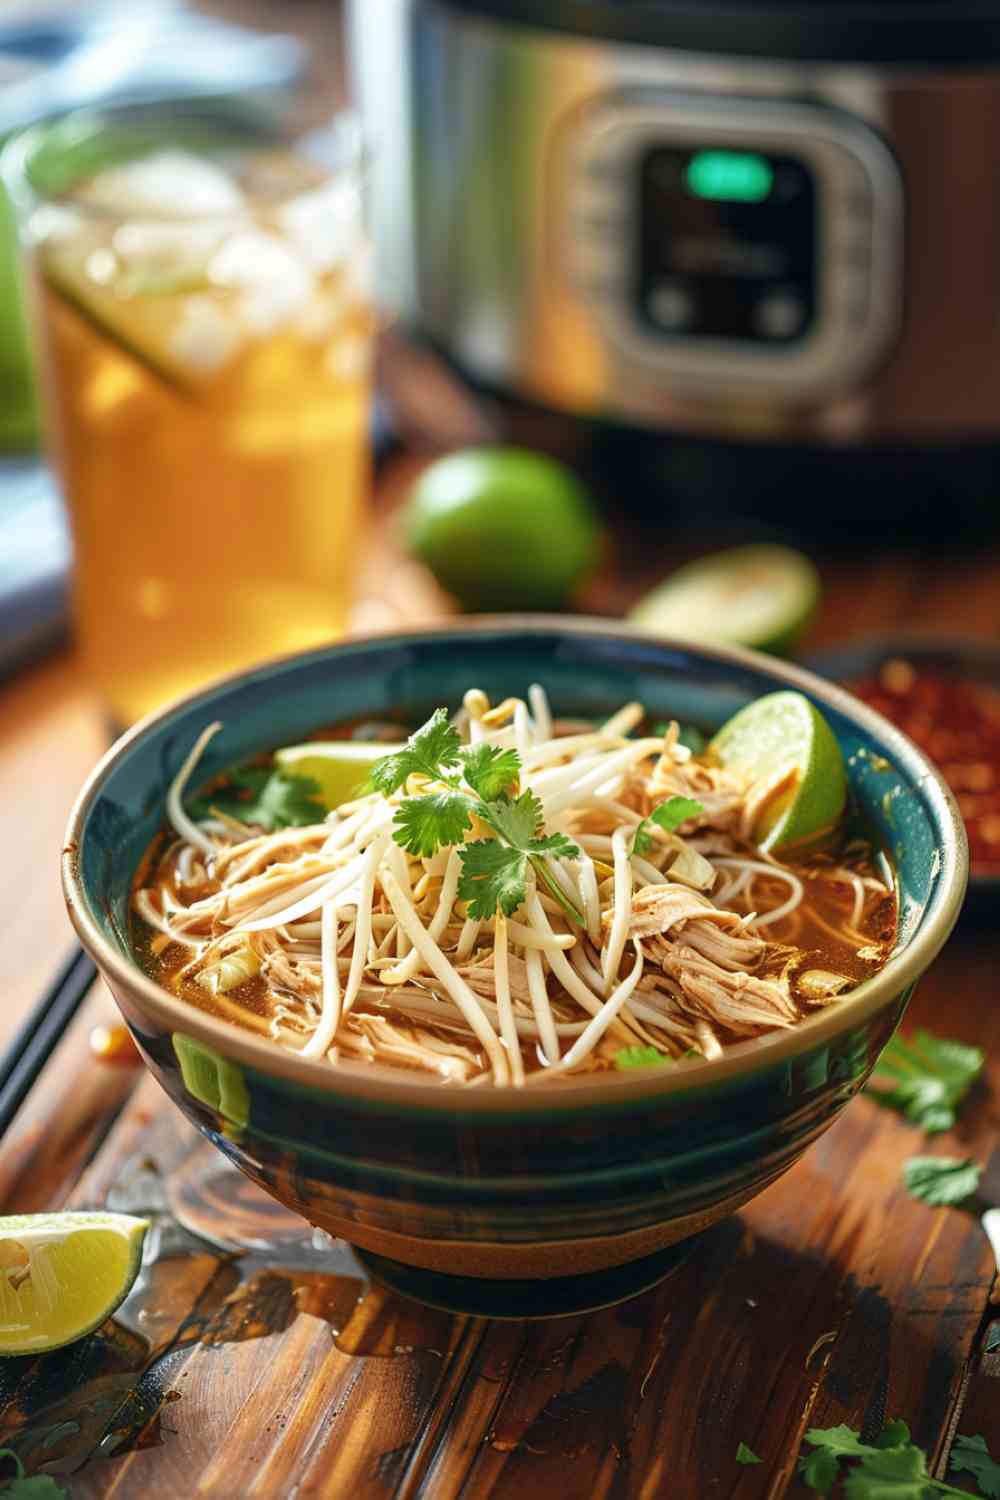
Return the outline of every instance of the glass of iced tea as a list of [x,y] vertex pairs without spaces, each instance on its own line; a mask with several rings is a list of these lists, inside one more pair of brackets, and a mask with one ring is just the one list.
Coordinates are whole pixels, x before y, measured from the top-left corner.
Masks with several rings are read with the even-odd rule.
[[114,718],[125,724],[182,692],[234,668],[333,639],[346,628],[369,478],[369,414],[372,325],[361,144],[355,124],[345,120],[324,136],[322,156],[284,141],[249,117],[135,107],[73,117],[28,131],[9,146],[2,165],[28,259],[50,448],[58,467],[75,541],[75,628],[87,665]]

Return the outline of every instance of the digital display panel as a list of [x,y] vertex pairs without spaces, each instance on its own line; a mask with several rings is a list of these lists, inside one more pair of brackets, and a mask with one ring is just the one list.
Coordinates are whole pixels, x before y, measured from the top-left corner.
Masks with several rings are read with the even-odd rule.
[[647,329],[667,339],[718,338],[772,346],[796,342],[808,334],[816,318],[818,297],[817,236],[817,187],[809,167],[795,156],[716,146],[684,147],[657,145],[646,148],[639,161],[636,291],[639,318]]

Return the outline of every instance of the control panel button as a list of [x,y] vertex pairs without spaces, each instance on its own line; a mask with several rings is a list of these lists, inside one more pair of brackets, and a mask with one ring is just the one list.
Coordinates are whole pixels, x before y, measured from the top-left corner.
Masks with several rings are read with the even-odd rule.
[[695,319],[695,301],[689,288],[679,281],[661,281],[653,286],[647,295],[647,311],[651,321],[666,332],[680,333],[691,327]]
[[801,299],[793,291],[775,290],[762,297],[755,306],[753,318],[755,328],[759,335],[768,339],[788,339],[800,332],[806,319],[807,311]]

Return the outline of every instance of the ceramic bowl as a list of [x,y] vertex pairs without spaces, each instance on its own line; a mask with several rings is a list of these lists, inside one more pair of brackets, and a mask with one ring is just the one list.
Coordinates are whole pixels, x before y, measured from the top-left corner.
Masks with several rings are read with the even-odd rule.
[[[961,905],[967,874],[966,838],[952,798],[936,770],[892,727],[841,690],[794,667],[752,653],[655,640],[606,623],[544,618],[480,620],[341,644],[263,666],[188,697],[139,724],[115,745],[92,774],[72,814],[62,864],[70,918],[111,988],[149,1068],[185,1115],[253,1180],[310,1222],[375,1254],[438,1274],[521,1280],[602,1272],[661,1252],[744,1204],[789,1168],[859,1091],[900,1018],[915,983],[945,942]],[[898,870],[901,912],[898,946],[883,972],[793,1030],[735,1044],[717,1061],[566,1083],[550,1092],[480,1088],[464,1092],[390,1071],[342,1074],[323,1062],[303,1059],[173,998],[142,973],[131,955],[128,937],[129,887],[144,850],[163,820],[166,790],[199,731],[212,719],[224,722],[201,767],[204,778],[263,749],[298,740],[319,724],[402,712],[417,722],[440,703],[455,704],[473,683],[497,698],[542,682],[560,713],[597,717],[636,697],[658,718],[672,715],[709,729],[761,694],[789,686],[808,694],[824,711],[845,753],[852,787]]]

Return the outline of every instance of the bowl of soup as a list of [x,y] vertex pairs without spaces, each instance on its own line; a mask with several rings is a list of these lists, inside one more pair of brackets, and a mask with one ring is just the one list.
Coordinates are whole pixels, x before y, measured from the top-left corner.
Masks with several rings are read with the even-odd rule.
[[[748,652],[650,639],[610,623],[543,619],[481,620],[340,644],[263,666],[183,699],[137,725],[102,759],[73,809],[62,864],[70,918],[108,983],[147,1065],[186,1116],[258,1185],[314,1225],[378,1257],[438,1275],[523,1281],[602,1272],[659,1254],[744,1204],[790,1167],[863,1086],[918,980],[952,930],[968,878],[964,834],[951,793],[924,757],[886,721],[839,689],[791,666]],[[729,753],[741,735],[715,733],[762,698],[778,705],[750,738],[757,761]]]

